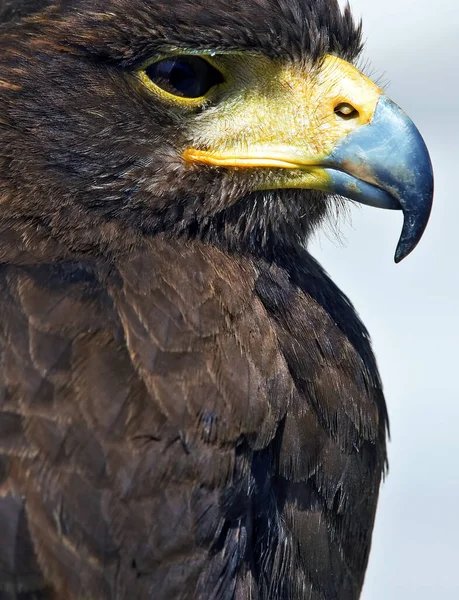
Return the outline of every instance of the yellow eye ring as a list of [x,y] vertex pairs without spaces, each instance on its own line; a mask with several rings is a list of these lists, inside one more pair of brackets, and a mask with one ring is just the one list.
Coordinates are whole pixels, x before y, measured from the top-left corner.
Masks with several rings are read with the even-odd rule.
[[139,74],[140,78],[145,85],[165,100],[187,106],[200,106],[208,97],[213,88],[225,81],[223,74],[207,59],[195,54],[181,54],[160,59],[150,63],[143,67]]

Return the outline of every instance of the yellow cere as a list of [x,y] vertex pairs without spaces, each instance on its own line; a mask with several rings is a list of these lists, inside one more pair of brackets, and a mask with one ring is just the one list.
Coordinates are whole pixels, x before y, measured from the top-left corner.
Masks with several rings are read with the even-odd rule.
[[[337,143],[353,130],[370,122],[382,90],[350,64],[332,55],[327,55],[319,66],[286,64],[258,55],[223,54],[212,57],[212,64],[225,73],[226,83],[214,89],[212,101],[206,109],[193,117],[189,132],[191,144],[183,153],[184,161],[230,168],[265,168],[274,170],[263,187],[303,187],[327,190],[329,179],[325,171],[320,168],[321,160],[330,154]],[[296,173],[280,173],[279,169],[296,170]]]

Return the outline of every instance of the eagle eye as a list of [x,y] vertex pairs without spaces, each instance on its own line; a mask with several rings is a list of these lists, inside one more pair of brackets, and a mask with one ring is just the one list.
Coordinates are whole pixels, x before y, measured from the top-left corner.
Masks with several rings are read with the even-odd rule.
[[199,98],[206,95],[211,88],[224,81],[222,74],[206,60],[198,56],[190,55],[183,55],[164,59],[151,64],[145,68],[145,73],[150,80],[157,86],[163,90],[173,95],[185,98]]

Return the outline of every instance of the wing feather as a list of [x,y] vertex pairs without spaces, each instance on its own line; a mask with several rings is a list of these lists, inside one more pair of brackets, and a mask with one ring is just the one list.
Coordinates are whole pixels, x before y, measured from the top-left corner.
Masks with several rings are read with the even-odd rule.
[[23,589],[68,600],[127,598],[194,600],[279,599],[336,600],[356,600],[367,560],[379,482],[385,458],[381,391],[376,374],[327,308],[302,284],[294,283],[287,269],[231,255],[200,244],[159,240],[113,265],[74,263],[6,267],[2,270],[0,324],[0,467],[0,519],[10,519],[10,534],[0,542],[0,593]]

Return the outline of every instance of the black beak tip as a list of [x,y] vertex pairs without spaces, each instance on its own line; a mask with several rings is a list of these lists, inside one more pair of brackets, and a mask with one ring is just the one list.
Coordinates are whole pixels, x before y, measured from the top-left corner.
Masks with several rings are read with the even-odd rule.
[[394,262],[397,264],[401,262],[402,260],[408,256],[414,248],[404,248],[399,244],[397,247],[394,258]]
[[431,178],[427,187],[430,188],[426,192],[424,196],[418,204],[412,203],[413,208],[408,211],[406,207],[403,209],[404,215],[404,222],[402,231],[394,257],[395,263],[399,263],[413,251],[422,237],[429,221],[432,206],[433,194],[433,178]]

